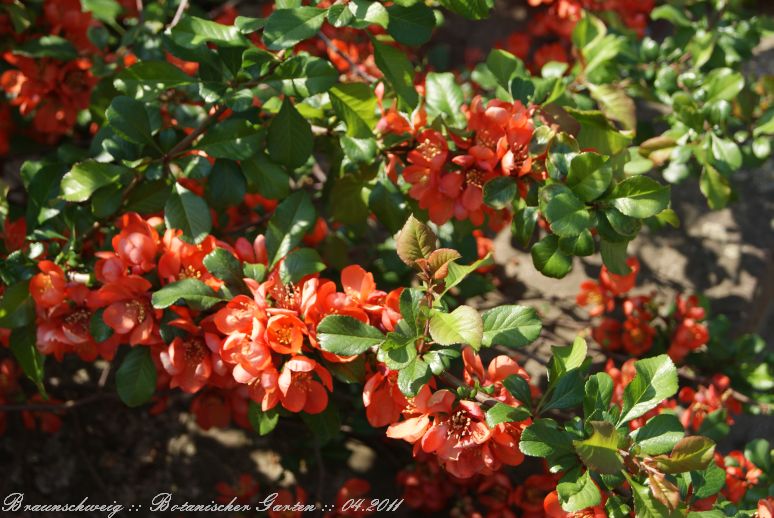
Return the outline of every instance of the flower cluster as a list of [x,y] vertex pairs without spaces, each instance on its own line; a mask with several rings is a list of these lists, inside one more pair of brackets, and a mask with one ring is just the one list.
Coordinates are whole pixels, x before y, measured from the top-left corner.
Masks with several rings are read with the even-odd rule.
[[[428,211],[430,220],[439,225],[452,219],[468,220],[476,226],[482,225],[487,218],[490,228],[499,229],[511,216],[507,209],[497,211],[484,204],[484,185],[495,178],[506,176],[515,178],[525,193],[527,180],[533,173],[529,146],[534,130],[531,112],[520,101],[508,102],[493,100],[486,103],[477,95],[468,106],[461,107],[467,117],[467,129],[459,134],[450,131],[447,138],[438,130],[422,127],[427,117],[420,117],[413,126],[392,112],[385,113],[379,125],[385,132],[399,133],[409,130],[413,135],[413,144],[405,153],[405,161],[395,154],[390,157],[390,169],[396,172],[400,168],[402,177],[410,186],[408,195],[419,202],[419,207]],[[534,173],[541,179],[541,173]]]
[[[96,252],[95,277],[99,287],[93,288],[68,278],[62,268],[49,260],[39,261],[39,272],[28,283],[37,309],[37,350],[60,360],[70,352],[87,361],[113,358],[120,344],[149,347],[160,375],[159,383],[191,393],[198,393],[191,406],[203,427],[226,425],[232,416],[245,423],[246,396],[259,403],[265,412],[279,404],[290,412],[319,413],[326,408],[333,381],[325,364],[351,361],[353,357],[338,356],[320,350],[315,331],[320,320],[331,313],[347,315],[389,332],[399,317],[396,306],[400,290],[389,293],[377,290],[372,275],[358,266],[346,267],[341,276],[343,291],[338,291],[335,283],[311,274],[296,284],[281,281],[278,265],[263,281],[245,277],[244,293],[237,294],[218,310],[209,314],[173,304],[166,312],[152,305],[152,292],[177,281],[193,279],[216,291],[225,284],[204,266],[205,257],[219,248],[241,263],[268,266],[265,239],[261,234],[251,243],[240,237],[232,245],[208,236],[196,245],[184,241],[179,230],[167,229],[160,235],[161,219],[154,217],[144,219],[136,213],[127,213],[116,223],[119,231],[110,241],[111,250]],[[105,336],[94,337],[95,322]]]
[[[388,437],[404,440],[414,445],[415,456],[419,451],[435,454],[439,463],[453,476],[464,479],[479,474],[490,474],[496,472],[502,465],[515,466],[525,459],[518,447],[521,432],[531,421],[500,423],[492,427],[486,423],[485,410],[480,402],[458,399],[453,392],[443,389],[433,391],[429,385],[425,385],[416,396],[410,399],[399,412],[403,419],[393,419],[387,431]],[[467,386],[489,388],[495,399],[513,406],[520,405],[502,385],[502,380],[511,375],[518,375],[528,380],[529,376],[514,360],[506,356],[499,356],[493,359],[485,372],[479,357],[468,347],[463,352]],[[389,399],[392,419],[399,407],[395,401],[395,394],[389,382],[381,384],[377,389],[369,387],[364,392],[364,400],[367,409],[378,401]],[[382,424],[385,420],[378,416],[372,411],[368,418],[372,425]]]
[[524,60],[533,71],[539,72],[545,64],[551,61],[571,63],[570,38],[574,28],[583,15],[584,10],[596,13],[613,13],[618,16],[625,26],[635,31],[641,36],[645,33],[649,16],[655,5],[655,0],[529,0],[529,5],[539,10],[530,14],[531,20],[527,27],[522,31],[512,34],[497,45]]
[[633,257],[626,261],[632,272],[625,276],[612,274],[603,265],[598,281],[587,280],[582,283],[576,299],[577,304],[587,308],[591,317],[601,317],[600,322],[592,328],[592,336],[604,349],[612,351],[624,351],[630,355],[639,357],[650,351],[657,341],[663,341],[665,350],[675,362],[681,361],[691,352],[706,344],[709,340],[709,333],[704,322],[706,312],[696,296],[682,297],[677,295],[674,310],[664,315],[653,296],[628,294],[634,287],[640,267],[638,260]]
[[[98,50],[87,36],[87,30],[95,23],[90,12],[83,12],[80,0],[46,0],[35,27],[20,34],[11,33],[17,44],[35,41],[43,35],[54,35],[62,38],[72,45],[76,57],[67,60],[51,57],[35,58],[8,51],[2,54],[3,61],[12,67],[0,75],[0,87],[9,98],[10,105],[18,108],[20,115],[32,117],[32,126],[36,134],[49,141],[70,132],[76,123],[77,113],[88,108],[92,90],[98,81],[92,73],[92,60],[87,56]],[[7,136],[2,128],[8,124],[7,109],[0,108],[0,155],[7,146]]]

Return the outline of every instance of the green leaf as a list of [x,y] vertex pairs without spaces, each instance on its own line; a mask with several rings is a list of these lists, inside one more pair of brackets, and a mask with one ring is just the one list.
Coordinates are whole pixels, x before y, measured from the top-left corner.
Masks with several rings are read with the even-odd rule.
[[731,196],[731,187],[728,178],[723,175],[714,167],[708,164],[705,164],[700,177],[700,189],[707,199],[709,207],[714,210],[718,210],[727,206]]
[[439,375],[449,369],[452,361],[460,357],[460,353],[457,349],[449,348],[435,348],[423,354],[423,360],[427,362],[433,374]]
[[774,463],[770,442],[765,439],[759,438],[753,440],[747,444],[744,450],[745,457],[759,468],[765,473],[770,472]]
[[217,209],[224,209],[230,206],[239,205],[243,200],[247,190],[246,180],[239,165],[235,161],[218,158],[214,164],[208,177],[205,192],[206,199],[209,205]]
[[483,192],[484,202],[489,206],[498,210],[508,207],[512,202],[518,193],[518,187],[515,180],[510,177],[499,176],[489,181],[484,185]]
[[0,327],[7,329],[21,328],[35,322],[35,304],[29,293],[29,280],[23,280],[6,287],[1,299],[0,300]]
[[[252,157],[262,140],[262,136],[258,129],[245,120],[241,119],[231,118],[211,126],[195,147],[202,150],[212,157],[236,160],[242,160]],[[270,127],[269,141],[271,142],[271,130],[274,126],[274,121]],[[299,140],[299,148],[303,149],[303,141]]]
[[272,432],[277,425],[279,420],[279,415],[277,407],[263,411],[260,405],[251,400],[250,399],[248,409],[248,420],[255,431],[261,436],[265,436]]
[[564,475],[557,485],[557,492],[562,509],[568,512],[577,512],[590,507],[598,505],[601,501],[601,495],[598,488],[589,475],[588,470],[580,474],[579,468]]
[[499,49],[492,49],[487,57],[486,65],[497,81],[502,88],[508,91],[511,84],[511,79],[518,70],[523,70],[524,66],[517,57],[506,51]]
[[600,253],[604,264],[610,272],[619,275],[626,275],[630,273],[631,269],[626,262],[628,241],[623,241],[615,242],[609,241],[603,238],[600,242]]
[[39,351],[36,345],[37,341],[37,328],[33,325],[29,325],[24,327],[18,327],[12,330],[9,339],[9,348],[15,359],[25,374],[36,386],[39,392],[42,396],[47,397],[44,385],[44,370],[45,358]]
[[270,124],[267,139],[268,150],[272,160],[283,164],[292,169],[303,165],[311,155],[313,148],[313,136],[310,124],[296,109],[288,98],[284,98],[281,108]]
[[599,153],[606,155],[615,155],[629,146],[631,142],[630,138],[623,134],[615,128],[601,111],[591,111],[579,110],[568,107],[563,107],[569,114],[580,123],[581,127],[580,131],[576,137],[578,145],[583,149],[592,149]]
[[430,318],[430,334],[435,342],[442,345],[467,344],[477,350],[480,348],[483,335],[483,324],[481,316],[474,308],[462,304],[450,313],[437,312]]
[[563,237],[575,236],[588,229],[592,223],[591,215],[583,202],[564,186],[559,184],[554,184],[542,188],[540,193],[544,215],[550,223],[551,230],[558,236]]
[[715,448],[715,443],[707,437],[697,436],[691,436],[683,438],[677,442],[669,455],[660,455],[654,458],[656,467],[666,473],[673,474],[685,472],[702,470],[706,469],[713,459]]
[[204,265],[210,273],[230,286],[234,286],[240,288],[244,287],[243,278],[243,268],[241,262],[230,252],[222,248],[217,248],[204,257],[203,262]]
[[305,276],[322,271],[326,267],[319,254],[316,250],[309,248],[300,248],[289,253],[282,262],[279,269],[280,277],[283,283],[297,283]]
[[583,256],[589,256],[593,254],[595,250],[594,238],[589,230],[585,230],[576,236],[559,237],[559,246],[562,252],[568,255]]
[[416,357],[406,366],[399,371],[398,380],[398,387],[404,395],[411,397],[415,396],[424,385],[428,382],[431,377],[431,372],[427,363],[418,357]]
[[486,347],[497,344],[509,347],[522,347],[534,341],[540,335],[542,324],[535,310],[531,307],[516,305],[502,305],[484,311],[482,315],[483,329],[482,345]]
[[288,196],[290,192],[289,177],[288,173],[279,165],[275,163],[263,152],[259,151],[247,159],[241,161],[241,167],[247,181],[247,188],[249,192],[258,192],[263,196],[270,199],[283,199]]
[[590,421],[589,425],[592,429],[592,434],[588,439],[572,441],[576,452],[586,466],[590,469],[600,473],[615,474],[622,470],[624,466],[618,450],[618,435],[613,424],[606,421]]
[[345,122],[347,129],[347,135],[356,138],[368,138],[373,137],[373,129],[378,121],[377,112],[377,100],[369,85],[362,83],[348,83],[346,84],[338,84],[330,89],[330,95],[331,103],[338,117]]
[[479,20],[487,18],[494,5],[494,0],[439,0],[439,3],[444,7],[465,17],[470,19]]
[[466,122],[464,115],[460,112],[459,107],[464,103],[464,95],[455,78],[454,74],[450,72],[442,73],[431,72],[427,74],[425,84],[425,99],[427,114],[430,120],[442,115],[450,125],[454,127],[464,126]]
[[133,97],[138,98],[148,93],[156,92],[191,84],[196,80],[184,72],[179,68],[165,61],[148,60],[139,62],[119,72],[114,81],[116,89]]
[[683,10],[673,5],[665,4],[667,5],[661,5],[653,9],[651,13],[651,19],[656,20],[666,20],[679,27],[690,27],[694,24],[686,15]]
[[386,228],[391,233],[395,233],[399,231],[408,217],[407,208],[404,197],[397,189],[392,189],[384,183],[378,182],[371,191],[368,201],[368,206],[377,218]]
[[676,415],[664,413],[653,417],[642,427],[633,431],[630,435],[643,453],[650,456],[664,454],[670,452],[674,447],[685,435],[684,429]]
[[299,97],[307,97],[327,91],[338,81],[339,74],[330,62],[323,59],[305,56],[293,56],[279,65],[272,76],[266,79],[265,83],[287,95]]
[[609,119],[620,123],[625,130],[634,131],[636,128],[636,114],[635,105],[633,101],[620,86],[609,84],[601,85],[587,84],[592,97],[598,102],[602,111]]
[[551,386],[563,375],[571,370],[581,368],[586,360],[588,349],[585,339],[581,336],[577,336],[571,345],[563,346],[552,346],[552,356],[549,363],[548,374],[548,378]]
[[221,47],[246,47],[251,44],[241,33],[238,27],[230,25],[225,25],[209,20],[192,16],[185,16],[170,30],[170,36],[176,44],[186,48],[196,48],[208,43],[213,43]]
[[280,203],[269,222],[266,231],[266,246],[269,262],[269,268],[272,268],[298,244],[306,233],[314,224],[316,216],[315,210],[307,194],[302,191],[297,191]]
[[566,185],[583,201],[588,202],[594,200],[603,194],[609,186],[613,176],[612,168],[607,167],[603,167],[608,158],[593,152],[587,152],[576,155],[571,161]]
[[550,141],[546,163],[546,168],[551,178],[558,180],[564,179],[569,173],[572,161],[578,154],[580,149],[577,141],[570,135],[566,133],[560,133]]
[[530,417],[530,413],[525,407],[515,407],[498,402],[486,412],[486,422],[488,427],[492,428],[501,423],[522,421]]
[[320,29],[325,20],[326,10],[314,7],[303,6],[292,9],[277,9],[270,15],[264,28],[263,39],[268,48],[272,50],[279,50],[289,48],[306,39],[313,37]]
[[550,392],[550,397],[546,403],[541,407],[541,413],[551,409],[563,409],[576,407],[582,403],[584,398],[584,386],[582,377],[579,369],[575,368],[570,370],[558,377]]
[[180,184],[176,184],[174,189],[167,200],[164,208],[165,224],[168,229],[179,229],[183,231],[183,236],[197,244],[205,239],[211,230],[212,224],[209,208],[203,199],[188,190]]
[[727,171],[732,172],[739,169],[742,165],[742,155],[738,145],[731,140],[719,137],[711,133],[711,149],[712,155],[718,166]]
[[419,101],[419,97],[414,86],[414,80],[415,72],[414,67],[406,56],[405,53],[393,46],[379,43],[377,40],[373,40],[375,62],[397,94],[399,98],[405,106],[412,109],[416,107]]
[[436,247],[437,238],[428,226],[417,219],[412,214],[408,219],[399,233],[396,239],[396,250],[398,255],[403,262],[409,266],[413,266],[416,260],[422,258],[427,258]]
[[552,473],[568,469],[577,464],[577,459],[572,444],[573,436],[567,432],[559,428],[554,420],[541,418],[536,420],[522,432],[519,447],[520,451],[528,456],[546,458],[549,465],[549,469]]
[[105,114],[108,124],[113,130],[117,134],[126,140],[138,144],[150,144],[158,149],[158,146],[153,139],[151,132],[150,120],[145,109],[145,105],[141,102],[126,96],[118,96],[113,98],[110,105],[107,109]]
[[691,483],[693,487],[693,494],[694,498],[699,499],[707,498],[716,494],[725,486],[726,480],[726,475],[725,470],[712,461],[704,471],[694,471],[690,473]]
[[358,0],[353,0],[348,3],[349,11],[361,22],[368,24],[376,24],[386,29],[389,22],[389,16],[387,11],[381,3],[376,1]]
[[583,404],[585,421],[597,420],[602,419],[607,412],[609,408],[612,398],[614,386],[612,379],[607,373],[601,372],[589,377],[585,384],[585,394]]
[[618,422],[618,426],[643,415],[655,407],[664,400],[674,395],[678,390],[677,369],[667,354],[654,357],[637,361],[634,365],[637,373],[634,379],[625,387],[623,397],[623,406],[621,416]]
[[349,356],[360,354],[372,347],[377,346],[384,342],[385,338],[381,331],[352,317],[341,315],[329,315],[321,321],[316,330],[320,346],[324,350],[338,355]]
[[626,179],[615,186],[610,196],[613,206],[625,215],[637,218],[647,218],[655,215],[667,208],[670,198],[670,187],[662,185],[650,178],[643,176],[634,176]]
[[410,6],[394,5],[386,8],[389,15],[389,20],[387,28],[389,34],[399,42],[411,46],[421,46],[429,41],[435,26],[435,17],[432,10],[423,3],[417,3]]
[[154,307],[158,309],[163,309],[183,302],[189,307],[195,310],[205,310],[224,300],[213,289],[201,281],[191,278],[187,278],[167,285],[152,294],[151,300]]
[[455,262],[452,262],[447,265],[448,269],[448,273],[444,280],[444,290],[441,295],[444,295],[464,280],[469,275],[483,265],[491,262],[491,258],[488,254],[485,258],[480,259],[469,265],[460,265]]
[[75,60],[78,56],[77,51],[71,42],[64,38],[54,35],[46,35],[31,39],[16,45],[12,52],[19,55],[31,58],[51,58],[63,61]]
[[505,389],[516,399],[531,408],[532,402],[531,389],[528,381],[520,376],[513,374],[505,378],[502,382]]
[[711,71],[706,77],[704,82],[707,92],[707,96],[705,101],[706,105],[719,100],[733,101],[744,87],[744,77],[740,72],[727,68],[719,68]]
[[103,318],[104,308],[100,308],[93,313],[89,323],[89,331],[95,342],[99,343],[103,342],[112,336],[114,332],[112,328],[106,324]]
[[635,514],[637,518],[676,518],[684,515],[678,511],[671,511],[654,497],[652,491],[646,486],[638,483],[627,475],[627,479],[632,489],[634,501]]
[[125,209],[128,212],[133,211],[145,215],[152,214],[163,210],[173,188],[163,180],[158,181],[144,182],[140,183],[127,197]]
[[572,259],[559,249],[559,238],[555,235],[551,234],[546,236],[531,247],[531,255],[536,268],[546,276],[556,278],[562,278],[572,269]]
[[150,401],[154,393],[156,386],[157,373],[151,356],[149,347],[135,347],[130,349],[116,373],[116,386],[119,397],[125,404],[131,407],[136,407]]
[[337,406],[331,402],[321,413],[315,414],[309,414],[303,411],[300,415],[302,419],[314,436],[315,440],[319,445],[323,445],[335,438],[340,434],[341,424],[341,417]]

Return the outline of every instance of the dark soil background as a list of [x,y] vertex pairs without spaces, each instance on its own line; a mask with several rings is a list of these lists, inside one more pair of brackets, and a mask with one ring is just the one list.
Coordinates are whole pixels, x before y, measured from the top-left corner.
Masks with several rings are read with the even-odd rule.
[[[187,411],[189,398],[179,393],[165,413],[152,417],[145,408],[129,409],[118,402],[112,391],[113,375],[105,364],[84,365],[71,358],[60,364],[50,360],[51,392],[62,398],[91,399],[66,411],[61,432],[51,435],[24,430],[18,413],[8,414],[8,430],[0,439],[0,497],[22,490],[28,503],[76,503],[86,496],[95,503],[143,504],[145,510],[125,511],[117,516],[151,516],[146,507],[156,493],[168,491],[175,494],[175,502],[208,503],[217,496],[214,485],[221,480],[233,484],[241,473],[250,473],[260,481],[262,499],[277,487],[293,485],[296,479],[282,464],[298,466],[299,482],[323,503],[333,503],[340,484],[352,475],[367,478],[373,485],[372,498],[398,497],[393,475],[411,458],[408,446],[387,440],[380,431],[348,430],[346,443],[331,454],[324,449],[319,457],[302,423],[284,422],[266,439],[243,429],[201,431]],[[760,333],[769,344],[774,344],[774,167],[771,161],[759,170],[741,172],[733,178],[741,200],[726,210],[709,211],[694,179],[674,188],[673,207],[681,218],[681,228],[642,234],[630,248],[643,265],[639,286],[643,293],[658,289],[666,293],[703,292],[711,299],[713,312],[728,314],[736,333]],[[547,279],[534,270],[529,254],[512,246],[508,232],[497,237],[495,255],[501,284],[498,290],[475,303],[483,307],[505,302],[525,303],[539,309],[550,334],[544,334],[529,352],[544,357],[549,346],[577,335],[587,319],[574,303],[579,284],[588,277],[597,277],[599,257],[577,262],[572,273],[560,281]],[[452,17],[438,36],[460,60],[466,47],[478,46],[485,56],[492,44],[515,30],[527,12],[515,2],[500,1],[496,18],[486,23],[473,23]],[[774,438],[774,419],[770,416],[741,416],[724,448],[738,448],[754,437]],[[774,38],[760,45],[750,73],[774,75]],[[308,457],[292,458],[288,445],[306,445]],[[5,178],[17,175],[18,161],[4,163]],[[531,359],[526,367],[538,376],[543,368]],[[774,2],[760,1],[761,8],[774,12]],[[404,505],[393,516],[413,516]],[[59,513],[36,513],[34,517],[59,517]],[[23,514],[0,512],[0,516],[27,516]],[[357,391],[342,396],[358,398]]]

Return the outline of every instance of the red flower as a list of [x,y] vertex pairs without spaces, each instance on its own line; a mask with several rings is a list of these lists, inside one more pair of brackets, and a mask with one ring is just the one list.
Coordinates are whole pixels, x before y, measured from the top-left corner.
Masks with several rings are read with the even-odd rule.
[[201,392],[192,400],[190,408],[191,413],[195,416],[198,426],[205,430],[212,428],[225,428],[229,426],[231,419],[231,411],[230,406],[220,392],[212,390],[206,390]]
[[62,303],[66,296],[66,287],[67,281],[61,268],[51,261],[46,260],[38,262],[38,267],[41,272],[30,278],[29,291],[37,306],[41,308],[51,308]]
[[769,498],[759,500],[757,509],[758,513],[758,518],[774,518],[774,497],[767,497]]
[[260,487],[258,483],[253,476],[247,473],[242,473],[235,484],[232,487],[224,482],[220,482],[216,484],[215,488],[219,495],[215,499],[220,503],[225,504],[232,502],[243,504],[249,504],[253,498],[257,495]]
[[[356,518],[361,518],[373,514],[374,510],[368,510],[368,504],[360,508],[350,508],[344,512],[343,507],[350,500],[356,500],[367,497],[371,489],[369,482],[363,479],[357,478],[349,478],[342,486],[337,493],[336,500],[336,505],[337,511],[326,515],[327,518],[343,517]],[[366,502],[371,501],[366,498]]]
[[116,282],[106,284],[90,294],[88,300],[88,306],[92,309],[105,308],[103,315],[103,321],[117,334],[128,341],[132,345],[149,345],[160,341],[156,324],[156,312],[150,304],[150,295],[151,283],[142,277],[131,275],[123,278]]
[[759,480],[763,472],[747,459],[741,451],[732,451],[723,460],[716,454],[716,463],[726,471],[726,484],[721,493],[733,503],[739,503],[744,497],[748,490],[758,484]]
[[363,402],[366,410],[366,414],[369,424],[374,427],[380,427],[389,425],[397,421],[407,404],[407,400],[400,390],[397,385],[398,371],[388,371],[379,370],[368,379],[363,388]]
[[553,476],[536,474],[528,476],[523,483],[519,484],[511,495],[510,500],[512,504],[521,509],[523,518],[543,518],[544,514],[544,501],[549,493],[555,490],[556,486],[556,481]]
[[122,215],[116,226],[122,230],[112,239],[112,246],[118,256],[133,273],[140,274],[156,269],[156,258],[159,242],[159,236],[154,228],[138,214],[133,212]]
[[544,501],[544,509],[546,518],[606,518],[607,514],[601,505],[587,508],[577,512],[570,513],[563,510],[559,501],[558,496],[556,491],[553,491],[547,495]]
[[618,275],[609,272],[607,268],[603,265],[600,274],[600,281],[603,287],[610,291],[614,295],[621,295],[631,290],[635,286],[637,275],[640,269],[640,264],[636,257],[629,257],[626,262],[632,271],[626,275]]
[[[326,389],[332,392],[332,378],[326,369],[312,359],[302,356],[294,356],[284,364],[283,368],[278,380],[278,386],[280,390],[280,399],[284,408],[292,412],[298,412],[303,411],[310,414],[316,414],[322,412],[328,405],[328,396]],[[313,378],[313,374],[316,374],[320,381]]]
[[621,349],[623,343],[622,338],[622,326],[620,322],[612,318],[604,318],[599,325],[593,328],[592,333],[594,340],[607,350],[616,351]]
[[613,310],[614,306],[614,300],[608,296],[602,285],[594,281],[589,280],[582,283],[580,287],[580,292],[576,298],[576,303],[583,307],[590,306],[589,311],[589,316],[594,317],[601,316],[602,314]]
[[302,518],[305,514],[300,510],[274,510],[275,508],[280,509],[287,507],[292,508],[296,504],[302,504],[306,503],[307,494],[300,486],[296,486],[295,490],[295,494],[288,489],[280,489],[276,498],[271,508],[267,510],[268,518]]
[[296,316],[290,313],[281,313],[271,316],[268,320],[266,331],[266,340],[271,349],[280,354],[300,354],[303,343],[304,335],[307,333],[305,324]]

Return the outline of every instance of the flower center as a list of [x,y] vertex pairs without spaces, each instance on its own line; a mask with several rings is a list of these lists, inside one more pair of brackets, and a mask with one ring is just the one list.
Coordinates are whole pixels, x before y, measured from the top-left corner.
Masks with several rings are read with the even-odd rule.
[[275,337],[276,341],[283,345],[287,346],[291,344],[292,338],[292,331],[291,326],[282,326],[274,332]]
[[126,310],[130,317],[138,323],[143,323],[147,315],[145,305],[141,302],[135,299],[127,303]]
[[483,183],[484,173],[478,169],[474,168],[470,169],[466,172],[465,180],[467,184],[473,185],[478,187],[482,187]]
[[88,332],[91,313],[86,309],[82,308],[73,312],[64,318],[64,324],[69,330],[75,334],[84,334]]
[[271,291],[271,295],[275,302],[277,307],[285,309],[292,309],[294,310],[298,308],[300,304],[301,294],[299,289],[293,283],[289,283],[286,285],[278,284],[272,287]]
[[184,352],[184,356],[186,363],[194,365],[199,364],[205,358],[206,350],[204,343],[200,338],[191,338],[183,341]]
[[180,280],[190,278],[199,279],[202,277],[202,273],[192,265],[186,265],[181,271],[178,276]]
[[470,429],[471,419],[463,410],[457,410],[451,417],[449,420],[449,429],[447,433],[447,437],[453,437],[459,439],[465,438],[471,435]]
[[477,143],[486,147],[491,148],[495,148],[497,143],[497,139],[495,137],[490,131],[486,130],[482,130],[477,133],[476,138]]
[[426,160],[430,161],[441,153],[440,147],[433,143],[428,139],[426,139],[418,145],[417,150]]

